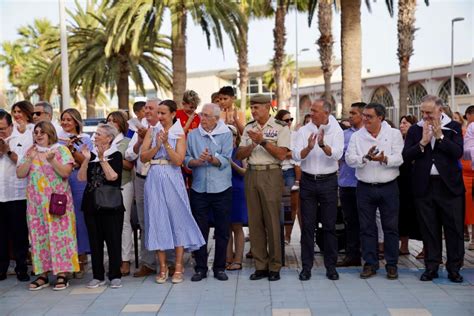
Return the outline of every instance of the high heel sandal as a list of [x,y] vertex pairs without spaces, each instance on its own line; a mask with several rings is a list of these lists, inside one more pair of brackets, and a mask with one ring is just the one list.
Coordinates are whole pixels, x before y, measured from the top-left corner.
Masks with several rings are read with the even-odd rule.
[[156,283],[161,284],[167,283],[166,282],[169,276],[169,271],[166,265],[160,267],[160,271],[158,275],[155,278]]
[[179,269],[178,270],[178,266],[181,266],[182,268],[182,264],[176,264],[175,272],[174,273],[171,281],[173,284],[177,284],[183,282],[184,280],[184,275],[183,277],[184,269],[185,268]]

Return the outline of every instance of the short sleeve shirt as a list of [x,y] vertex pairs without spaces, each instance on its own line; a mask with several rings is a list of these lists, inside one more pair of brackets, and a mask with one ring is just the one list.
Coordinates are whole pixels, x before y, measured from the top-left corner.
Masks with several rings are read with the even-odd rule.
[[[186,124],[189,118],[189,116],[184,112],[185,111],[181,109],[176,111],[176,117],[180,122],[182,127],[184,127]],[[193,119],[193,120],[190,125],[188,131],[188,133],[192,130],[198,127],[200,123],[200,119],[199,115],[196,114]]]
[[[266,123],[261,127],[258,122],[254,121],[247,124],[244,129],[240,146],[248,146],[252,144],[252,140],[248,137],[248,130],[262,131],[264,140],[276,146],[281,147],[290,148],[291,137],[289,128],[286,125],[276,121],[273,117],[270,117]],[[258,145],[253,150],[248,159],[248,164],[257,165],[279,164],[282,162],[274,157],[262,146]]]

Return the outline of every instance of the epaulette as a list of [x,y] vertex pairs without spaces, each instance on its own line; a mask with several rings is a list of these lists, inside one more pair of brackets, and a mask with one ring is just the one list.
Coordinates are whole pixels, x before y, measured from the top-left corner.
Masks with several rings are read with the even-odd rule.
[[249,121],[245,126],[250,125],[256,122],[254,121],[256,120],[251,120],[253,121]]
[[279,120],[275,119],[275,123],[276,123],[283,126],[287,126],[288,124],[284,121]]

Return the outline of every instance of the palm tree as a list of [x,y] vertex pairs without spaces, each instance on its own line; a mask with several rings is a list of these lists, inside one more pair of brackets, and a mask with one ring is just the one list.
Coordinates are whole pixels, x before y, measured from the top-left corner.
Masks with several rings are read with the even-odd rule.
[[[280,83],[281,94],[280,99],[282,103],[287,103],[291,97],[291,91],[292,85],[295,80],[295,62],[291,55],[285,55],[283,63],[281,68]],[[270,64],[271,69],[264,73],[263,78],[263,82],[268,89],[272,91],[276,91],[277,87],[276,71],[273,67],[273,61],[271,61]]]
[[211,44],[211,34],[212,32],[217,47],[222,47],[223,32],[228,34],[232,42],[237,43],[238,39],[238,32],[235,26],[244,24],[237,2],[231,1],[199,0],[194,1],[186,0],[124,0],[116,2],[111,13],[112,18],[109,23],[109,28],[111,36],[107,46],[107,55],[118,52],[125,43],[126,35],[130,32],[131,40],[130,52],[133,56],[137,56],[139,39],[143,35],[138,30],[146,30],[146,38],[153,37],[159,30],[164,11],[169,8],[172,26],[171,31],[172,71],[173,77],[172,90],[174,100],[180,101],[186,88],[186,41],[187,19],[188,13],[192,16],[193,20],[201,26],[206,35],[208,48]]
[[[413,46],[414,36],[416,31],[415,24],[416,0],[399,0],[398,5],[398,20],[397,24],[398,36],[398,45],[397,54],[399,61],[400,70],[399,89],[399,118],[408,113],[408,87],[409,83],[408,81],[409,65],[410,59],[414,52]],[[393,14],[393,3],[391,9],[389,6],[389,10],[392,16]],[[429,0],[425,0],[425,4],[429,6]]]
[[[157,34],[152,41],[146,37],[147,32],[138,30],[137,55],[133,56],[131,52],[132,43],[131,34],[134,30],[125,30],[123,44],[118,46],[117,50],[107,55],[106,50],[107,44],[111,39],[106,27],[108,22],[106,13],[110,8],[105,0],[98,8],[95,1],[91,1],[85,11],[80,8],[78,12],[77,25],[71,29],[71,35],[69,39],[70,50],[77,52],[71,55],[71,84],[83,86],[89,104],[93,103],[99,91],[99,87],[103,85],[113,94],[117,90],[119,109],[129,109],[129,76],[144,96],[145,93],[143,73],[149,78],[155,89],[162,88],[167,89],[171,87],[171,75],[166,63],[170,59],[166,52],[170,46],[169,39],[163,35]],[[84,22],[87,15],[92,16],[96,23],[89,24]]]
[[23,99],[29,100],[31,95],[29,91],[29,83],[25,82],[23,79],[26,63],[27,55],[23,49],[23,45],[18,40],[12,42],[10,41],[6,41],[2,43],[2,50],[5,54],[0,54],[0,66],[8,68],[8,79],[12,86],[18,89],[21,94]]

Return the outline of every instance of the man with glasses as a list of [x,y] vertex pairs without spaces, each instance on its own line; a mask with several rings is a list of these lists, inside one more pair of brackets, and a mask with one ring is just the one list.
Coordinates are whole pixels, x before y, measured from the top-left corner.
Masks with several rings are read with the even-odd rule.
[[28,231],[26,217],[26,179],[19,179],[16,175],[16,164],[33,144],[32,133],[26,133],[22,135],[13,132],[12,116],[4,110],[0,110],[0,281],[5,280],[10,261],[9,254],[9,241],[12,240],[13,252],[16,262],[16,266],[15,270],[18,280],[25,282],[30,279],[27,273],[27,265],[26,263],[28,251]]
[[36,124],[42,121],[44,121],[51,122],[55,128],[58,135],[62,130],[61,126],[55,121],[53,119],[53,108],[51,104],[45,101],[40,101],[34,105],[33,120],[34,124]]
[[199,126],[188,134],[185,165],[193,171],[193,180],[190,192],[190,202],[193,215],[207,243],[193,253],[196,261],[195,272],[191,280],[195,282],[207,277],[207,261],[208,257],[207,246],[209,231],[209,221],[210,215],[213,220],[215,229],[215,251],[213,268],[214,278],[223,281],[229,280],[225,272],[226,262],[226,254],[229,236],[230,219],[232,208],[232,174],[230,161],[232,156],[233,144],[233,135],[225,123],[219,119],[221,112],[218,105],[210,103],[204,105],[201,114],[201,122]]
[[385,120],[385,107],[377,103],[369,103],[364,109],[362,114],[364,126],[352,135],[345,156],[345,160],[348,166],[355,168],[355,175],[358,181],[356,191],[357,206],[359,214],[362,255],[365,262],[360,278],[364,279],[374,276],[378,267],[377,244],[376,210],[379,208],[384,236],[385,247],[384,251],[386,263],[387,278],[393,280],[398,278],[399,235],[398,230],[399,198],[398,185],[396,179],[399,175],[399,166],[403,163],[402,152],[404,144],[400,131],[391,127]]

